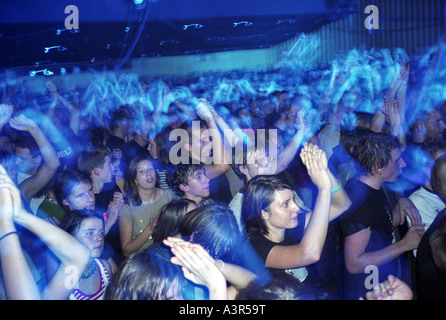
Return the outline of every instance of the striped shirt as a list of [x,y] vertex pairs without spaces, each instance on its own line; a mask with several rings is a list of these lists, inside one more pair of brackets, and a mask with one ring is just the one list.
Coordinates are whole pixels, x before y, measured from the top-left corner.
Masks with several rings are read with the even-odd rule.
[[94,259],[95,262],[99,268],[100,272],[99,274],[100,280],[100,285],[97,291],[94,293],[90,295],[84,293],[78,289],[73,290],[69,297],[70,300],[103,300],[106,288],[110,280],[110,278],[106,268],[102,261],[98,259]]

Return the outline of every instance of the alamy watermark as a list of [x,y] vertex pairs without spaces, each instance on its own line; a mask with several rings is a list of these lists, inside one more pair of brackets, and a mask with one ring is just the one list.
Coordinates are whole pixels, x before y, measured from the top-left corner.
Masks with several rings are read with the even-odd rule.
[[378,29],[379,29],[379,11],[377,6],[373,5],[369,5],[365,8],[364,13],[366,14],[370,14],[365,18],[364,23],[364,25],[367,30]]
[[73,29],[78,30],[79,28],[79,10],[77,6],[73,5],[69,5],[65,7],[64,13],[69,15],[65,18],[64,25],[66,29]]

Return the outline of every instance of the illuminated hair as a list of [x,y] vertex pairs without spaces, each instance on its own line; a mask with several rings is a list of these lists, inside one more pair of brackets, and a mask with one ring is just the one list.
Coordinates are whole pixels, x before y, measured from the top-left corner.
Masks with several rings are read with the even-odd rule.
[[180,195],[184,195],[184,191],[181,190],[179,186],[182,184],[187,185],[189,181],[188,179],[196,172],[203,170],[205,173],[205,167],[201,164],[181,164],[176,167],[176,168],[173,174],[172,181],[172,187],[176,193]]
[[[131,254],[120,266],[111,282],[107,287],[105,295],[105,300],[150,300],[187,299],[188,297],[185,293],[185,289],[190,286],[187,282],[182,273],[181,268],[173,264],[167,259],[148,251],[142,251]],[[176,295],[168,297],[169,289],[176,288],[180,291],[169,290]]]
[[66,213],[60,225],[61,229],[65,230],[68,234],[75,235],[79,231],[81,223],[86,219],[91,218],[96,218],[102,221],[104,227],[104,219],[102,215],[98,211],[85,209],[83,210],[77,210],[71,211]]
[[274,200],[274,195],[275,191],[284,190],[293,190],[291,186],[276,175],[259,175],[250,180],[246,185],[242,205],[241,214],[244,225],[245,225],[248,238],[259,235],[265,235],[268,233],[268,229],[264,221],[261,216],[262,210],[266,211],[270,211],[270,205]]
[[241,236],[237,222],[231,209],[225,203],[213,203],[208,205],[202,206],[188,212],[182,220],[178,229],[179,233],[190,242],[200,244],[212,257],[221,259],[233,263],[238,261],[237,252],[240,248]]
[[400,147],[400,143],[397,137],[386,133],[368,132],[364,132],[356,141],[351,154],[356,161],[358,166],[357,170],[363,174],[367,174],[369,175],[374,173],[376,169],[384,168],[391,162],[392,158],[391,151]]
[[105,163],[105,157],[111,155],[111,151],[108,147],[104,146],[100,146],[90,151],[85,151],[87,150],[82,151],[78,158],[77,166],[78,170],[87,174],[90,175],[94,168],[102,168]]
[[184,198],[173,199],[173,200],[162,207],[156,224],[154,229],[152,233],[152,239],[156,242],[160,242],[170,236],[173,231],[178,230],[179,225],[187,212],[188,206],[191,204],[197,204],[192,200]]
[[74,188],[78,186],[81,183],[91,183],[90,178],[85,174],[81,172],[71,169],[65,169],[64,171],[58,172],[54,178],[54,185],[53,189],[57,202],[65,208],[63,209],[67,209],[63,204],[63,200],[68,198],[68,196],[72,193]]

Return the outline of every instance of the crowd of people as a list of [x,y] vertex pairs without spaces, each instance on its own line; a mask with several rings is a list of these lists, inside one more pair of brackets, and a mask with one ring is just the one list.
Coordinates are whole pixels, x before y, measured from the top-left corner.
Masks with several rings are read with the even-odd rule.
[[409,58],[399,50],[352,51],[329,63],[304,68],[291,64],[266,71],[216,72],[180,78],[171,76],[149,79],[131,74],[97,73],[83,86],[70,87],[69,76],[46,80],[44,88],[33,89],[28,78],[2,79],[0,111],[0,297],[4,299],[143,300],[189,299],[194,300],[250,299],[337,300],[375,299],[380,300],[445,299],[446,280],[444,236],[446,197],[446,143],[445,139],[446,99],[438,91],[443,75],[435,70],[444,52],[441,43],[422,56]]

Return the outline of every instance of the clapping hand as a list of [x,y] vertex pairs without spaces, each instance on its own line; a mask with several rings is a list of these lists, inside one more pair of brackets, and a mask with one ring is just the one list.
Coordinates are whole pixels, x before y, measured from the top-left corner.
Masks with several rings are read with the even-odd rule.
[[310,143],[306,143],[303,148],[300,154],[303,163],[306,167],[309,175],[313,182],[318,188],[318,189],[329,188],[331,189],[332,184],[328,172],[328,163],[325,152],[316,145]]

